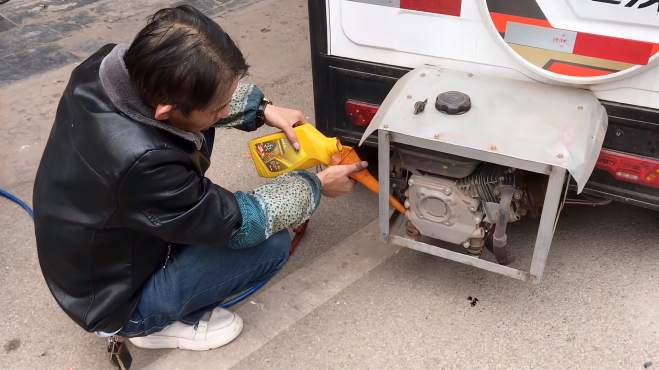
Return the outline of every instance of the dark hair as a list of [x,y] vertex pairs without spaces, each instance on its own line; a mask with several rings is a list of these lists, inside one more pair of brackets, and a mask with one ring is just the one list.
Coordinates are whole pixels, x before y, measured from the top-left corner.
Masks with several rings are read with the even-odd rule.
[[226,91],[237,78],[243,78],[249,68],[242,54],[228,34],[216,23],[192,6],[183,5],[175,8],[161,9],[148,19],[148,23],[137,35],[125,55],[124,59],[131,79],[143,96],[153,104],[172,104],[186,116],[192,110],[206,108],[218,91]]

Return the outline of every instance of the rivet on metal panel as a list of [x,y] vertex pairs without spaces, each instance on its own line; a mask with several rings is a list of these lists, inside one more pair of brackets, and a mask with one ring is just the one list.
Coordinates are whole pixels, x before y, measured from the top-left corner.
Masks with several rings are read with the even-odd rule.
[[385,124],[384,123],[383,128],[387,129],[385,128],[389,128],[389,124]]
[[408,99],[412,99],[412,95],[407,95],[406,98]]
[[562,159],[564,158],[564,154],[560,153],[558,153],[557,156],[558,159]]
[[492,151],[497,151],[498,149],[496,145],[490,145],[490,148],[488,148]]
[[474,74],[472,73],[468,73],[468,75],[466,75],[470,78],[474,77]]
[[424,77],[427,75],[425,73],[421,73],[420,76],[420,77]]
[[437,133],[439,134],[435,134],[434,137],[434,139],[439,139],[441,136],[441,134]]
[[581,111],[582,110],[585,108],[581,105],[578,105],[577,108],[577,110]]

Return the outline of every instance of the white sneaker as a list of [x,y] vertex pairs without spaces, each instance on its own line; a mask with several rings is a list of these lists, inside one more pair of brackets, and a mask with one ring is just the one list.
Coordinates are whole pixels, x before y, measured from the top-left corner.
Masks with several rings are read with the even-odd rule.
[[198,351],[208,350],[220,347],[229,343],[239,336],[243,328],[243,321],[237,314],[219,307],[213,310],[207,320],[203,317],[197,325],[188,325],[181,322],[174,322],[160,331],[147,336],[129,338],[130,342],[140,348],[153,349],[177,348]]

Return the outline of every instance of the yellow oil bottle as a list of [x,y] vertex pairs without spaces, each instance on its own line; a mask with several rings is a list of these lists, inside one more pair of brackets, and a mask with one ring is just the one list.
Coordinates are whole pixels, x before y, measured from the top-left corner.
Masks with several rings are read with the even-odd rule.
[[336,138],[328,138],[316,129],[313,125],[307,123],[294,127],[300,146],[300,150],[296,151],[287,138],[285,134],[281,132],[254,139],[249,142],[249,150],[259,175],[268,178],[275,177],[293,170],[306,169],[322,164],[327,165],[331,164],[332,156],[340,152],[342,148],[340,141]]
[[[316,129],[313,125],[306,123],[294,128],[300,144],[300,150],[296,151],[289,141],[284,133],[280,132],[251,140],[248,144],[250,153],[259,175],[268,178],[275,177],[293,170],[306,169],[319,165],[346,164],[352,164],[362,162],[354,148],[342,146],[338,138],[328,138]],[[378,193],[379,189],[378,182],[366,169],[350,174],[352,179],[360,183],[373,192]],[[407,211],[396,197],[389,195],[389,204],[402,214]],[[332,157],[337,154],[334,163]]]

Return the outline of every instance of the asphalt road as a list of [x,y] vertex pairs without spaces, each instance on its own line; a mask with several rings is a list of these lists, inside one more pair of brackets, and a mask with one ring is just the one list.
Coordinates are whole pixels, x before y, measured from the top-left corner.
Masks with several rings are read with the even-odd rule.
[[[524,283],[423,254],[382,244],[375,238],[376,197],[359,189],[342,199],[324,199],[297,253],[271,285],[236,309],[247,323],[239,340],[219,350],[201,352],[133,350],[134,368],[157,369],[354,369],[634,369],[659,367],[659,217],[655,212],[618,204],[600,208],[566,208],[558,226],[543,284]],[[36,168],[48,135],[59,96],[74,65],[106,42],[129,42],[151,11],[173,3],[157,0],[134,2],[123,0],[12,0],[0,7],[0,186],[30,200]],[[77,328],[59,308],[44,285],[37,261],[31,220],[17,207],[0,198],[0,287],[0,346],[0,369],[110,369],[102,340]],[[313,118],[313,108],[306,4],[304,0],[190,1],[218,21],[237,41],[252,67],[248,79],[258,84],[278,104],[301,109]],[[247,190],[263,182],[255,173],[247,155],[245,141],[268,130],[252,133],[229,130],[218,133],[210,178],[231,190]],[[520,256],[519,263],[529,260],[536,224],[532,219],[511,226],[510,241]],[[466,297],[478,297],[478,305],[472,306]]]

